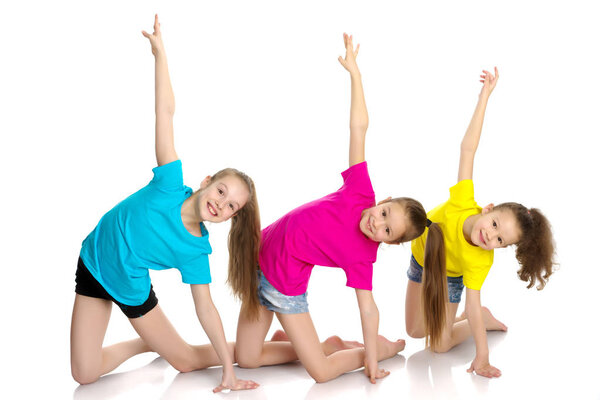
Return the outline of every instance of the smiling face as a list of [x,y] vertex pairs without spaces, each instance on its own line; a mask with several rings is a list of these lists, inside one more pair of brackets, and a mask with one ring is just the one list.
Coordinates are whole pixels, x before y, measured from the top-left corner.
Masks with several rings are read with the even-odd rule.
[[484,208],[473,225],[469,235],[471,243],[484,249],[489,250],[506,247],[509,245],[515,244],[519,241],[521,233],[516,218],[512,212],[508,210],[492,210],[493,204]]
[[407,220],[405,214],[404,208],[396,202],[390,202],[388,201],[363,211],[359,225],[360,229],[365,236],[370,239],[377,242],[396,243],[399,239],[403,237],[407,229]]
[[230,218],[245,205],[249,197],[249,191],[245,181],[234,175],[225,175],[211,182],[209,176],[201,183],[201,191],[197,199],[197,207],[202,221],[217,222],[223,222]]

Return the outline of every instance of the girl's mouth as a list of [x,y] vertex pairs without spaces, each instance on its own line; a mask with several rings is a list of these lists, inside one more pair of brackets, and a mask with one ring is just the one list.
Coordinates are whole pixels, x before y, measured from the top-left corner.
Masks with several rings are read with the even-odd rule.
[[216,210],[208,201],[207,204],[207,208],[210,214],[215,217],[218,215]]
[[486,243],[484,239],[482,231],[480,231],[480,240],[482,244],[483,242],[483,245],[486,245]]

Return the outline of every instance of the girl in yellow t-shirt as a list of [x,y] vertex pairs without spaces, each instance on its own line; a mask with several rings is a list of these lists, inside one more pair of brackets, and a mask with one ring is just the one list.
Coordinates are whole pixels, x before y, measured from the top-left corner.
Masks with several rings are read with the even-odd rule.
[[[449,200],[428,212],[428,227],[422,236],[412,241],[412,256],[408,274],[409,279],[405,306],[406,330],[411,337],[418,338],[426,337],[427,344],[436,352],[446,352],[473,334],[476,346],[476,356],[467,372],[474,372],[485,377],[499,377],[502,372],[489,363],[486,330],[507,330],[506,326],[494,318],[488,309],[480,305],[480,290],[493,261],[493,249],[516,244],[516,257],[521,267],[518,273],[521,280],[528,281],[528,289],[538,282],[537,289],[542,289],[553,271],[554,244],[549,222],[538,209],[528,209],[517,203],[490,204],[482,209],[475,201],[472,181],[474,156],[479,142],[487,101],[497,82],[499,75],[496,67],[494,74],[484,70],[480,80],[483,84],[477,105],[462,142],[457,185],[450,188]],[[467,286],[465,312],[460,317],[456,317],[463,287]]]

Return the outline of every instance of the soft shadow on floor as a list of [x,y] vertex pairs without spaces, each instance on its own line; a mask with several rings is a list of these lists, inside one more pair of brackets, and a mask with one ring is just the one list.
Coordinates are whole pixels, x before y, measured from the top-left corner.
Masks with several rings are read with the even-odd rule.
[[91,384],[81,385],[76,388],[73,394],[73,400],[107,400],[121,395],[142,385],[151,385],[160,387],[164,381],[166,369],[170,366],[167,361],[162,358],[158,357],[146,366],[130,371],[119,373],[114,373],[103,376],[97,381]]

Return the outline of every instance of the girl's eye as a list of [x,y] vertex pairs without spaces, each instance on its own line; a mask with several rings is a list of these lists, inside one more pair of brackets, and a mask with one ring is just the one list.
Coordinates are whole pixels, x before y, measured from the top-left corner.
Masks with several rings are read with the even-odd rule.
[[223,195],[223,193],[224,193],[222,189],[218,189],[218,193],[221,195]]
[[232,210],[234,210],[234,208],[233,204],[230,203],[229,206],[231,209]]
[[502,240],[499,236],[498,239],[498,240],[500,244],[502,244]]
[[389,236],[390,232],[390,229],[388,228],[386,228],[386,232]]
[[383,218],[384,217],[386,217],[386,213],[384,210],[382,213]]
[[494,220],[493,222],[493,227],[496,228],[497,226],[496,222]]

